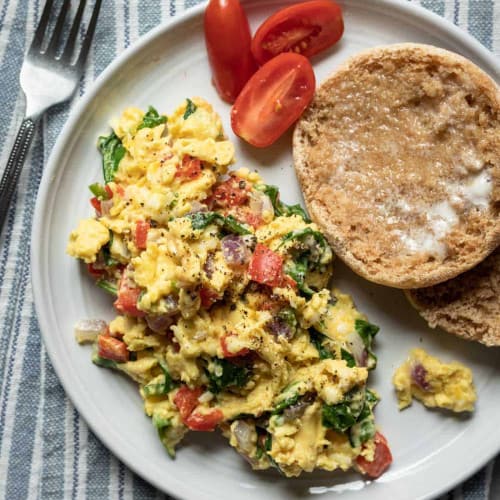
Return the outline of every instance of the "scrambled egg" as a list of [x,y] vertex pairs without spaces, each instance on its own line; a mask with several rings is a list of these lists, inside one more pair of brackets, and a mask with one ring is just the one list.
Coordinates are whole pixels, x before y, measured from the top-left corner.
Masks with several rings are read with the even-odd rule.
[[394,372],[393,381],[397,394],[400,409],[404,409],[410,405],[413,396],[427,407],[440,407],[456,412],[473,411],[476,397],[471,370],[458,362],[453,362],[448,364],[442,363],[439,359],[428,354],[422,349],[413,349],[410,353],[409,358]]
[[374,461],[376,432],[373,411],[379,397],[366,387],[368,372],[375,367],[376,358],[370,347],[378,328],[360,315],[347,295],[328,289],[333,255],[328,243],[299,205],[288,206],[280,200],[278,188],[265,184],[258,174],[245,169],[227,172],[234,159],[234,146],[225,138],[220,119],[207,102],[195,97],[187,100],[167,118],[151,108],[146,113],[134,108],[127,109],[113,125],[113,133],[99,139],[105,183],[91,185],[96,218],[83,220],[71,236],[66,252],[86,262],[97,285],[114,295],[118,316],[96,335],[93,362],[123,372],[138,383],[146,410],[171,456],[187,431],[209,431],[219,427],[232,445],[257,469],[275,467],[290,477],[319,467],[326,470],[358,468],[357,460]]

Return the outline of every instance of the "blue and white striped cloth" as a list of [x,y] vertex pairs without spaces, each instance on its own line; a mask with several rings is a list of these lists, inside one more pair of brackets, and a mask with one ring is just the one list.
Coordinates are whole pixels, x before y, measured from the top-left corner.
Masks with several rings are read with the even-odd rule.
[[[54,372],[42,343],[35,313],[30,282],[30,234],[35,200],[43,169],[57,137],[68,116],[68,105],[63,105],[54,109],[43,118],[22,175],[0,244],[0,499],[67,499],[74,498],[105,499],[152,499],[167,498],[129,470],[97,440],[67,398]],[[32,37],[45,0],[0,0],[0,137],[4,138],[0,145],[0,172],[5,164],[24,110],[23,98],[18,82],[23,56]],[[89,63],[79,89],[80,96],[110,62],[131,43],[159,23],[196,4],[199,0],[109,0],[104,2]],[[473,35],[490,50],[500,57],[500,0],[423,0],[416,2],[453,22]],[[500,458],[444,497],[456,499],[500,499]]]

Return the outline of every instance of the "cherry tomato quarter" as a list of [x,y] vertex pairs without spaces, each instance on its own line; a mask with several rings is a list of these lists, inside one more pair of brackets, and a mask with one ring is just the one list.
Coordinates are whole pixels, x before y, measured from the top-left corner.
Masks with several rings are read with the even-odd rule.
[[308,2],[300,3],[283,9],[270,16],[258,29],[253,38],[251,48],[254,57],[258,63],[262,64],[279,54],[285,52],[294,52],[310,57],[330,47],[340,39],[344,30],[343,18],[341,8],[334,2],[330,0],[314,0]]
[[251,52],[251,35],[248,20],[239,0],[210,0],[205,11],[204,22],[205,41],[213,78],[214,85],[221,98],[232,104],[257,67]]
[[231,123],[234,133],[255,147],[267,147],[276,141],[298,118],[310,102],[314,94],[315,86],[315,78],[313,69],[308,59],[301,55],[292,53],[285,53],[277,56],[266,63],[252,76],[238,97],[231,111]]

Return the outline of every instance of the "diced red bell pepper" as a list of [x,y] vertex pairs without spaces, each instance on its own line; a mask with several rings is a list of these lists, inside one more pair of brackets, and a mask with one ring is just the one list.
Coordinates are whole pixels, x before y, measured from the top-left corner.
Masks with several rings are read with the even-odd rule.
[[177,407],[179,411],[181,418],[185,424],[187,418],[194,410],[198,404],[198,400],[199,396],[203,393],[203,389],[200,387],[194,388],[192,389],[185,385],[182,385],[178,390],[174,397],[174,403]]
[[141,289],[137,287],[128,287],[127,280],[122,277],[119,284],[118,292],[118,296],[114,304],[115,308],[120,312],[127,315],[137,317],[142,317],[145,315],[144,311],[138,310],[137,303],[141,293]]

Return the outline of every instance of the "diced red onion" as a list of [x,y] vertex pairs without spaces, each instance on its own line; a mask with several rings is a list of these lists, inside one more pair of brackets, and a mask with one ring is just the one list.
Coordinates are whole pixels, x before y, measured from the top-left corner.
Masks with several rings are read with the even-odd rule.
[[238,420],[235,425],[233,431],[239,447],[242,452],[248,455],[251,453],[253,445],[252,441],[253,427],[246,422],[242,420]]
[[249,194],[249,207],[251,211],[257,214],[262,214],[263,211],[268,211],[273,212],[273,206],[271,201],[269,197],[265,193],[258,191],[251,191]]
[[426,379],[427,371],[421,363],[417,363],[412,366],[411,371],[411,378],[414,383],[423,390],[426,391],[430,389],[430,384]]
[[77,322],[75,326],[74,331],[75,337],[78,343],[91,343],[96,340],[98,335],[104,332],[107,326],[106,321],[98,319],[85,319]]
[[311,403],[304,399],[287,408],[283,411],[283,415],[286,421],[290,421],[303,416],[307,408]]
[[113,206],[113,199],[108,199],[110,200],[105,200],[101,201],[101,215],[103,216],[107,216],[108,214],[109,216],[110,210]]
[[368,356],[365,346],[361,337],[357,332],[351,332],[347,337],[347,342],[349,345],[350,349],[349,349],[355,360],[357,366],[367,366]]
[[288,340],[292,339],[295,333],[290,326],[285,320],[278,317],[275,317],[266,324],[270,332],[277,337],[283,337]]
[[174,321],[171,314],[164,314],[160,315],[146,315],[145,319],[150,329],[157,333],[162,333],[166,332],[168,328],[172,325],[173,321]]
[[191,202],[191,209],[189,212],[189,214],[193,214],[201,212],[206,212],[208,209],[207,205],[199,202],[196,200]]
[[243,266],[248,263],[251,257],[251,253],[244,239],[238,235],[228,235],[221,239],[222,252],[227,263],[232,266]]

